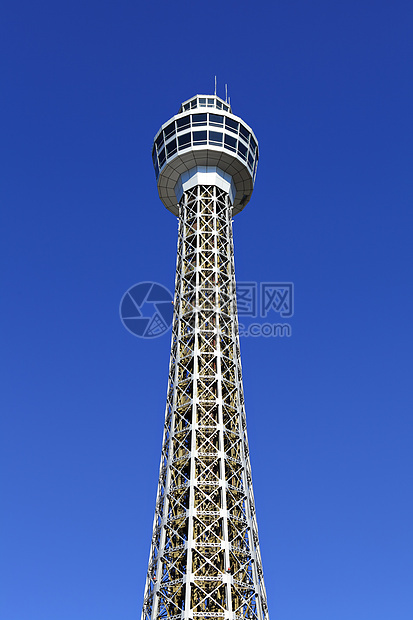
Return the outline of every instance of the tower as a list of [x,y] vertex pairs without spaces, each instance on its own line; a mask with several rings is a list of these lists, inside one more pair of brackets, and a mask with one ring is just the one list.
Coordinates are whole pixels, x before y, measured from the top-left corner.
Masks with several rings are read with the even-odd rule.
[[251,197],[258,163],[258,144],[253,132],[239,117],[234,116],[228,103],[216,96],[196,96],[181,105],[179,113],[162,126],[155,138],[152,153],[160,198],[166,207],[178,217],[179,225],[172,339],[162,451],[151,548],[145,590],[142,620],[231,619],[268,620],[268,614],[256,520],[246,427],[236,304],[232,228],[232,216],[243,209]]

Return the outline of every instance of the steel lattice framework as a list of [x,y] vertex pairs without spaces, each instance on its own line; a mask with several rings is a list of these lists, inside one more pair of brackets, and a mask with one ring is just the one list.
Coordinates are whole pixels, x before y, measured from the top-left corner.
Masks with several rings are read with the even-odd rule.
[[209,178],[216,182],[202,185],[194,172],[192,187],[184,187],[178,204],[179,230],[172,339],[166,411],[157,497],[149,564],[146,582],[142,620],[202,618],[268,620],[268,614],[256,520],[246,426],[239,345],[234,272],[232,225],[233,197],[219,174],[210,171]]

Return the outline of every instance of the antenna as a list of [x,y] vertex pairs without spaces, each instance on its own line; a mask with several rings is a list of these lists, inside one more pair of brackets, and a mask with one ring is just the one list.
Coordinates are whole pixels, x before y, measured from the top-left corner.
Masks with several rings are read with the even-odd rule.
[[216,97],[217,89],[217,78],[215,74],[215,83],[214,94]]
[[227,103],[228,93],[227,84],[225,84],[225,100]]

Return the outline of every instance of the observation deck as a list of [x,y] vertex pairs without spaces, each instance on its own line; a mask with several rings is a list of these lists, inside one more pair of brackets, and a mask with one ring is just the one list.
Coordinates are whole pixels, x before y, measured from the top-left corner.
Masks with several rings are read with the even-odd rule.
[[229,193],[233,208],[233,215],[239,213],[249,201],[253,190],[259,157],[258,143],[253,131],[242,119],[232,114],[230,104],[217,96],[198,95],[182,103],[178,113],[164,124],[155,136],[152,153],[159,195],[166,208],[178,216],[178,204],[183,192],[188,188],[200,183],[217,185]]

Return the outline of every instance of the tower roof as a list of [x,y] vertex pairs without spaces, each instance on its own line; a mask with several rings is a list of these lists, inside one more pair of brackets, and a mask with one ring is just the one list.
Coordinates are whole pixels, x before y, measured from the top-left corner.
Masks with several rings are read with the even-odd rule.
[[213,108],[227,112],[232,113],[231,105],[226,101],[215,95],[197,95],[183,102],[179,110],[179,114],[193,109],[200,108]]

